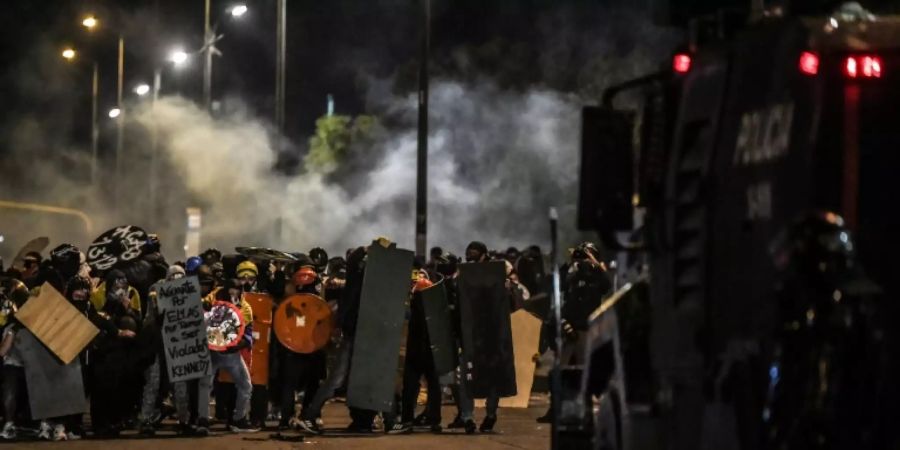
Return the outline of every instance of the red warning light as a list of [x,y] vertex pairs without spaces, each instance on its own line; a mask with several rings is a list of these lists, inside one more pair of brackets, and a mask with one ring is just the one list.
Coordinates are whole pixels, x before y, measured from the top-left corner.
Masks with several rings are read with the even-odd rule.
[[809,75],[816,75],[818,71],[819,63],[819,57],[814,53],[805,51],[801,53],[799,61],[799,67],[802,73]]
[[844,71],[846,76],[850,78],[881,78],[883,64],[880,57],[873,55],[856,55],[846,57],[844,63]]
[[683,53],[679,53],[674,55],[673,60],[673,70],[678,73],[687,73],[690,69],[692,61],[690,55]]

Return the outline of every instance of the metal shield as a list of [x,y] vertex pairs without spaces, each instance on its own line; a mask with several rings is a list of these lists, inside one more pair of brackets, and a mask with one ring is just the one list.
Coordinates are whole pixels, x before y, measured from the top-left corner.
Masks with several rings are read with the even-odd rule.
[[398,364],[405,320],[406,303],[411,291],[410,275],[414,256],[412,251],[397,249],[394,244],[387,248],[374,242],[369,248],[360,302],[359,317],[354,343],[348,386],[348,405],[356,408],[380,411],[391,411],[394,403],[395,381],[398,375]]
[[460,315],[463,349],[466,359],[471,365],[471,373],[470,387],[475,398],[486,398],[492,393],[502,397],[516,396],[516,377],[511,328],[510,306],[505,287],[506,275],[504,261],[493,261],[483,263],[469,263],[460,265],[458,279]]
[[229,302],[221,301],[216,301],[205,315],[207,326],[207,337],[209,349],[215,351],[223,351],[234,346],[238,345],[246,327],[243,316],[240,309],[235,305]]
[[290,350],[297,353],[312,353],[323,348],[328,344],[334,325],[334,321],[331,309],[323,299],[313,294],[294,294],[282,301],[275,313],[274,324],[275,333],[281,343]]
[[23,359],[31,416],[35,420],[85,413],[89,409],[85,395],[83,377],[79,358],[75,358],[71,363],[64,364],[58,359],[27,329],[23,328],[16,333],[14,344],[20,349],[19,353]]
[[130,261],[141,256],[144,246],[148,239],[147,233],[141,228],[131,225],[124,225],[109,230],[97,237],[89,247],[86,256],[87,262],[93,270],[102,272],[111,268],[121,261]]
[[458,352],[451,319],[451,313],[447,297],[446,287],[443,280],[433,286],[421,292],[423,309],[424,309],[429,341],[436,373],[443,374],[453,371],[457,365],[458,359]]

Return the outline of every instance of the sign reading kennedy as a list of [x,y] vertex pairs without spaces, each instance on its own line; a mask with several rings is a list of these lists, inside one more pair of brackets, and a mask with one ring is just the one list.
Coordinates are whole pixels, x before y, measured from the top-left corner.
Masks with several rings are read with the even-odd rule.
[[161,283],[157,286],[158,305],[163,317],[162,332],[170,381],[175,382],[210,376],[210,362],[204,313],[201,301],[199,283],[197,277],[190,277]]

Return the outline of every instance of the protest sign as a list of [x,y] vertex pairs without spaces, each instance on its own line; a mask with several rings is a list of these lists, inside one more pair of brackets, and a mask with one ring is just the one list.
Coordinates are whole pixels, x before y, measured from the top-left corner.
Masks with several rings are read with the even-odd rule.
[[163,318],[162,325],[162,334],[170,381],[175,382],[211,376],[211,369],[203,307],[201,302],[199,281],[196,277],[189,277],[168,282],[160,283],[157,288],[157,302]]

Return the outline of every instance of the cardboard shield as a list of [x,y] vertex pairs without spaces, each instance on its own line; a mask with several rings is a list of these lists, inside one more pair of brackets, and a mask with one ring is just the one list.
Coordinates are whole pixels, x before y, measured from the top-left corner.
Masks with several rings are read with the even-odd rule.
[[170,383],[200,378],[209,377],[211,370],[203,306],[200,295],[201,291],[197,277],[193,276],[188,278],[158,283],[157,288],[157,304],[163,318],[161,328],[167,369]]
[[216,351],[224,351],[239,344],[244,332],[246,326],[240,309],[235,305],[229,302],[221,301],[216,301],[205,315],[207,326],[207,337],[209,349]]
[[88,403],[85,394],[80,360],[76,359],[65,365],[27,329],[20,329],[16,334],[14,345],[20,349],[19,353],[23,359],[31,417],[36,420],[85,413],[88,409]]
[[[273,315],[272,311],[273,301],[270,295],[265,293],[244,293],[242,299],[250,304],[253,314],[252,331],[253,344],[248,358],[244,358],[248,365],[252,385],[268,386],[269,374],[269,353]],[[219,380],[228,383],[234,383],[227,371],[222,370],[219,375]]]
[[43,283],[39,295],[28,300],[16,314],[17,320],[30,330],[43,344],[65,364],[70,363],[90,342],[100,331],[49,283]]
[[463,350],[467,360],[472,366],[470,372],[471,376],[470,387],[475,398],[485,398],[493,393],[501,397],[515,396],[517,392],[511,326],[509,298],[507,298],[505,286],[506,275],[504,261],[492,261],[483,263],[468,263],[459,265],[459,300]]
[[281,343],[288,349],[297,353],[312,353],[323,348],[328,344],[334,325],[331,309],[323,299],[315,295],[309,294],[295,294],[285,299],[276,310],[274,322],[275,333]]
[[97,237],[89,247],[86,256],[87,262],[92,269],[100,272],[110,269],[119,262],[125,262],[133,260],[141,256],[144,246],[148,239],[147,233],[141,228],[130,225],[123,225],[109,230]]
[[453,371],[457,365],[458,359],[458,353],[452,325],[451,314],[447,297],[446,289],[443,280],[433,286],[421,292],[423,309],[424,309],[429,341],[436,372],[441,375]]
[[409,297],[411,288],[410,276],[414,255],[412,251],[397,249],[394,243],[388,249],[374,242],[369,248],[360,302],[359,317],[354,343],[348,386],[348,405],[356,408],[380,411],[392,411],[395,393],[395,381],[398,375],[398,363],[405,319],[406,302]]

